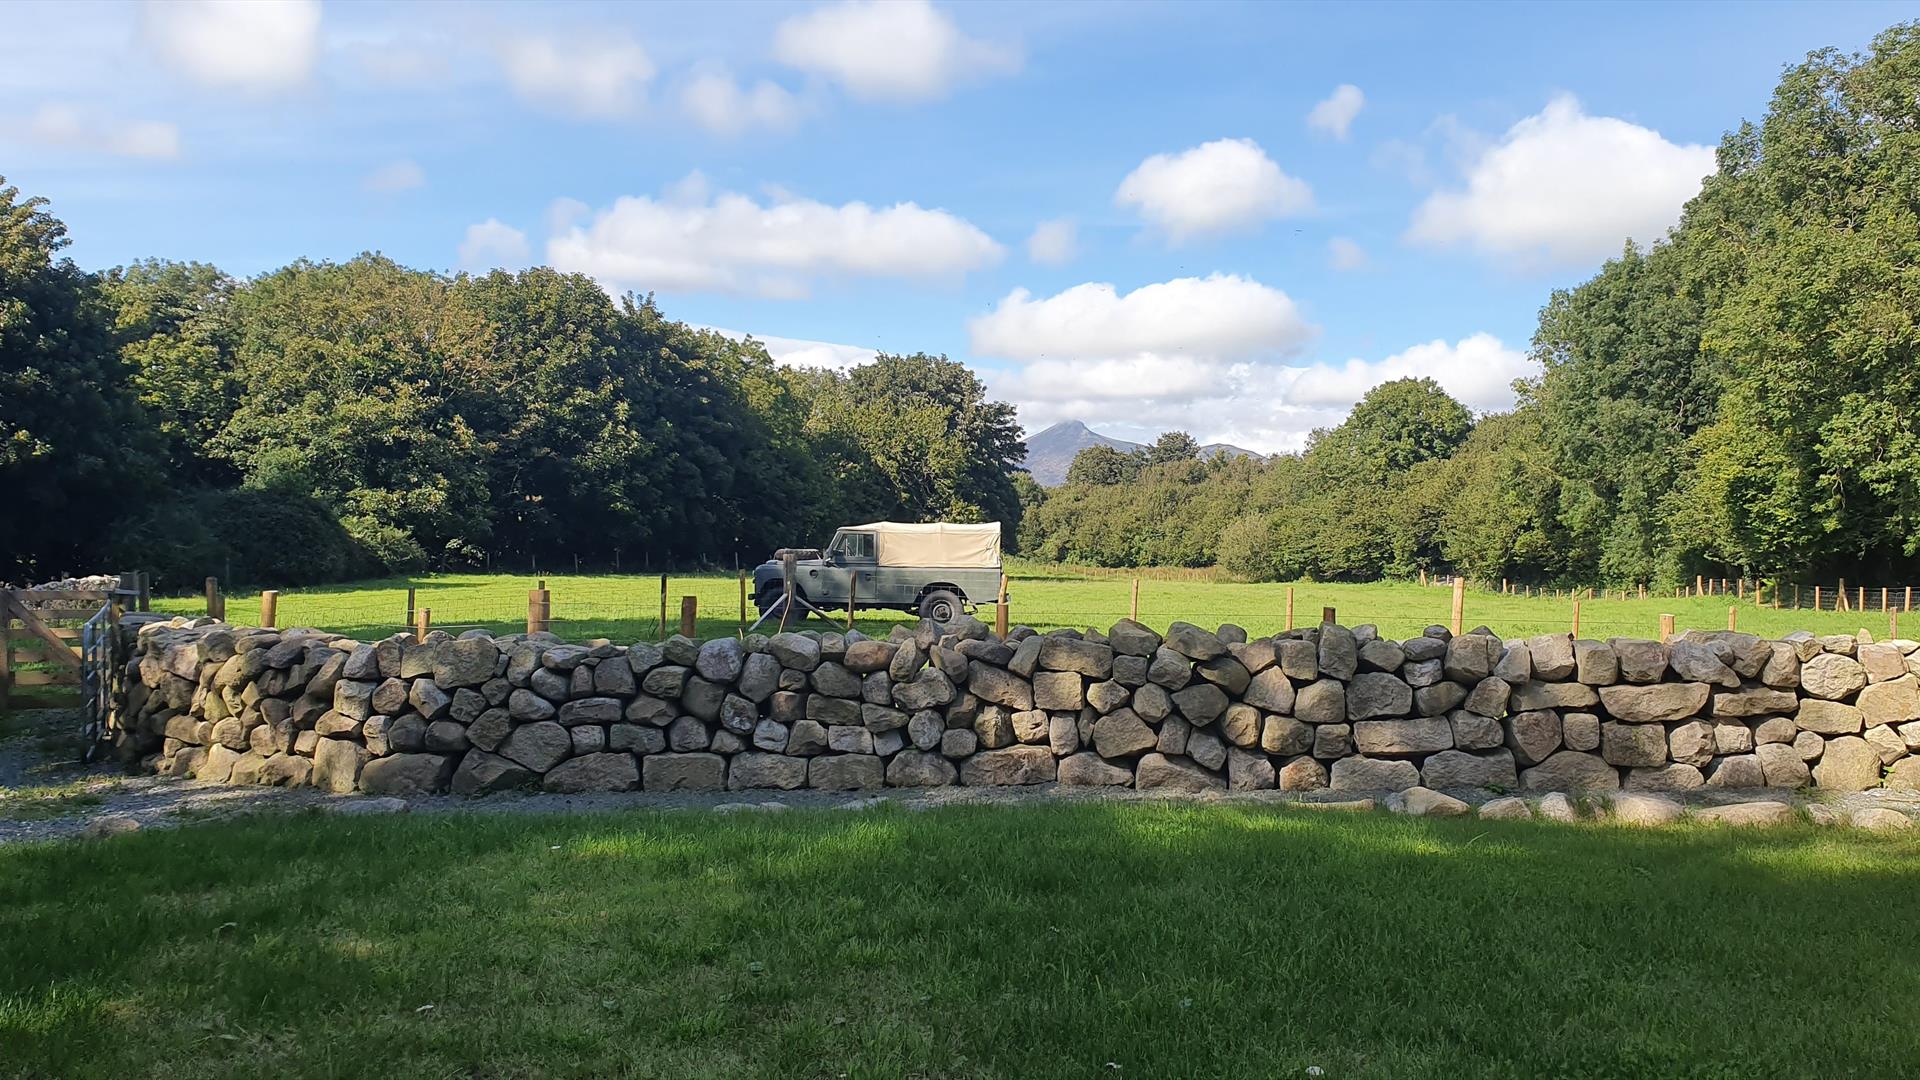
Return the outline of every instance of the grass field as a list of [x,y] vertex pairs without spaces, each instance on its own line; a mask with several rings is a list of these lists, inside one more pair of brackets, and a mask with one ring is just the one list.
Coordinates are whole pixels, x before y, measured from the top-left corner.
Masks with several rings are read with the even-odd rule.
[[[1249,584],[1212,581],[1204,572],[1144,572],[1140,576],[1141,620],[1162,629],[1176,618],[1212,626],[1232,621],[1259,635],[1284,629],[1287,589],[1293,589],[1297,625],[1318,622],[1322,607],[1334,606],[1343,624],[1377,623],[1384,633],[1403,638],[1450,617],[1451,589],[1403,583],[1341,584]],[[433,624],[454,630],[482,626],[497,632],[524,630],[528,592],[542,579],[504,574],[437,574],[282,592],[277,621],[284,626],[312,626],[365,638],[390,634],[406,626],[406,588],[415,586],[418,606],[431,609]],[[1593,599],[1581,603],[1580,626],[1582,637],[1657,636],[1660,614],[1674,613],[1678,628],[1724,629],[1730,605],[1739,607],[1738,628],[1772,636],[1801,628],[1823,633],[1887,632],[1888,617],[1880,611],[1844,612],[1763,608],[1720,595],[1683,599]],[[547,575],[555,632],[568,639],[658,640],[661,629],[661,589],[658,575]],[[1133,574],[1018,562],[1009,564],[1012,621],[1040,628],[1106,626],[1129,613]],[[1469,590],[1466,606],[1467,626],[1485,624],[1508,636],[1568,630],[1573,622],[1571,601]],[[735,575],[669,575],[667,633],[677,630],[682,596],[698,596],[700,635],[706,637],[735,633],[742,623],[739,584]],[[228,619],[242,623],[258,619],[258,595],[228,596]],[[155,598],[156,610],[203,615],[203,597]],[[855,624],[868,633],[882,633],[904,613],[862,612]]]
[[0,847],[0,1073],[33,1076],[1221,1077],[1302,1075],[1316,1065],[1329,1077],[1901,1076],[1919,1059],[1920,942],[1898,928],[1920,880],[1916,841],[1802,827],[1764,832],[1389,818],[1256,806],[1130,803],[791,813],[746,819],[691,811],[559,816],[443,815],[375,819],[269,818],[143,832],[99,842]]

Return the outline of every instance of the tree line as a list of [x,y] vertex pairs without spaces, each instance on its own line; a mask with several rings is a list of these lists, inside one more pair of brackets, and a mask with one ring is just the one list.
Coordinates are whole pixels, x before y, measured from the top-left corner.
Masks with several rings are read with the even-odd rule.
[[1667,237],[1642,250],[1630,244],[1588,281],[1548,299],[1531,346],[1543,374],[1518,385],[1518,408],[1476,420],[1432,382],[1412,379],[1375,388],[1341,426],[1313,433],[1305,452],[1269,462],[1126,459],[1110,450],[1088,451],[1065,485],[1027,516],[1022,542],[1037,555],[1108,565],[1213,565],[1250,579],[1366,580],[1456,569],[1479,579],[1574,585],[1663,585],[1737,573],[1778,580],[1913,580],[1920,563],[1920,325],[1920,23],[1889,28],[1860,56],[1822,50],[1784,71],[1763,119],[1729,132],[1718,149],[1717,167]]
[[572,564],[682,567],[756,561],[778,545],[819,542],[835,524],[884,518],[1006,521],[1017,526],[1022,504],[1011,474],[1025,454],[1012,406],[992,400],[965,365],[929,354],[887,355],[847,373],[784,369],[761,346],[670,320],[650,296],[611,297],[588,278],[544,269],[449,277],[367,254],[343,263],[303,261],[245,280],[204,264],[152,260],[89,274],[61,255],[67,232],[46,204],[0,185],[0,580],[140,566],[175,587],[221,572],[242,581],[295,584],[417,568]]

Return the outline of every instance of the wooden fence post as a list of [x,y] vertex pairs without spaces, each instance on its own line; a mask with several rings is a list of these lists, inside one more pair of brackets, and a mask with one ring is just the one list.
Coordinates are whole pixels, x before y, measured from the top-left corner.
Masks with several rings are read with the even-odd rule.
[[1732,631],[1737,631],[1737,623],[1738,605],[1728,607],[1727,624],[1727,630]]
[[846,629],[851,631],[853,627],[858,585],[858,572],[854,571],[849,573],[849,594],[846,612]]
[[1847,590],[1845,584],[1844,578],[1840,578],[1838,584],[1836,598],[1836,604],[1835,611],[1841,611],[1846,610],[1847,600]]
[[1858,610],[1863,612],[1867,610],[1866,601],[1866,594],[1864,585],[1857,587],[1857,606]]
[[1331,606],[1323,607],[1322,625],[1337,623],[1337,615],[1336,608]]
[[138,590],[139,594],[137,610],[141,612],[150,612],[151,588],[151,575],[145,571],[139,571],[138,576]]
[[1675,628],[1675,615],[1668,613],[1662,613],[1659,618],[1659,640],[1666,643],[1674,636]]
[[1129,618],[1135,622],[1139,621],[1139,604],[1140,578],[1136,576],[1132,579]]
[[1453,579],[1450,627],[1453,635],[1458,636],[1464,632],[1464,603],[1465,579],[1457,573]]
[[660,639],[664,641],[667,636],[666,632],[668,600],[668,586],[667,575],[663,573],[660,577],[660,601],[659,634]]
[[220,590],[217,578],[210,576],[205,580],[205,596],[207,616],[217,619],[224,619],[224,600]]
[[423,643],[431,630],[431,609],[424,607],[418,610],[415,625],[415,643]]
[[9,700],[13,678],[12,669],[12,630],[13,618],[11,609],[4,595],[0,593],[0,714],[5,714],[9,709]]
[[739,633],[740,639],[744,639],[747,626],[748,574],[744,569],[739,572],[739,618],[740,622]]
[[416,592],[415,587],[409,586],[406,591],[405,612],[405,625],[410,626],[414,625],[416,614]]
[[[1814,588],[1814,594],[1813,598],[1815,611],[1820,610],[1822,605],[1822,586],[1816,585]],[[1796,584],[1796,608],[1798,605],[1798,587]]]
[[697,627],[697,615],[698,597],[693,595],[684,595],[682,599],[679,631],[682,636],[692,638],[696,637]]
[[[1912,611],[1912,586],[1905,586],[1905,597],[1902,609],[1908,612]],[[146,610],[143,606],[142,610]]]
[[[996,606],[996,633],[1003,643],[1009,632],[1008,577],[1004,572],[1000,577]],[[1137,591],[1137,577],[1135,581]],[[1135,604],[1137,608],[1137,594]]]
[[1888,635],[1890,640],[1898,638],[1898,620],[1899,612],[1895,609],[1889,608],[1887,612],[1889,623]]
[[1883,611],[1888,609],[1889,591],[1888,587],[1883,586],[1881,590],[1881,606]]
[[550,631],[551,619],[551,600],[545,581],[541,580],[538,587],[529,591],[527,630],[529,634]]
[[259,625],[265,628],[275,628],[277,624],[277,602],[279,594],[277,590],[266,590],[261,593],[260,602],[260,621]]
[[1577,596],[1572,600],[1571,623],[1571,636],[1578,639],[1580,631],[1580,609],[1581,601]]
[[784,632],[790,618],[795,592],[794,577],[796,573],[797,557],[789,550],[782,558],[783,588],[783,598],[781,602],[781,616],[777,632]]
[[1285,618],[1285,629],[1290,631],[1294,628],[1295,612],[1295,592],[1294,587],[1289,586],[1286,591]]

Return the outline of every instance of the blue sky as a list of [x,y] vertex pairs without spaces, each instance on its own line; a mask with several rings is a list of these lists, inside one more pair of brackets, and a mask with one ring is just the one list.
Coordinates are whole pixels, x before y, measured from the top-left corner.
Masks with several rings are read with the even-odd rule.
[[1630,236],[1646,241],[1673,222],[1726,129],[1760,116],[1782,67],[1825,45],[1853,51],[1914,8],[1898,4],[1368,5],[878,3],[518,4],[215,3],[11,5],[0,47],[0,172],[69,222],[76,261],[96,269],[147,256],[211,261],[238,275],[376,249],[410,265],[454,271],[547,263],[592,274],[611,290],[655,290],[670,316],[759,337],[792,363],[854,363],[869,350],[942,352],[971,363],[1032,429],[1069,417],[1131,439],[1173,427],[1266,451],[1297,448],[1311,428],[1335,422],[1367,386],[1403,374],[1430,374],[1482,411],[1508,405],[1538,310],[1552,289],[1580,282]]

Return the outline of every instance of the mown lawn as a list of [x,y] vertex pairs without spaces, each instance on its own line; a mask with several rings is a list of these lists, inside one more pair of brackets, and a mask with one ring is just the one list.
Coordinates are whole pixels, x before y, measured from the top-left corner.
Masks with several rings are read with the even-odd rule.
[[[436,574],[281,592],[277,621],[284,626],[311,626],[367,638],[390,634],[406,626],[406,589],[415,586],[417,607],[431,609],[433,624],[455,630],[481,625],[498,633],[525,629],[528,592],[544,579],[552,595],[553,630],[570,639],[658,640],[662,631],[659,575],[578,575]],[[1343,624],[1373,623],[1392,636],[1406,638],[1450,617],[1451,589],[1403,583],[1339,584],[1248,584],[1207,580],[1203,573],[1146,571],[1139,574],[1141,620],[1161,629],[1176,618],[1212,626],[1231,621],[1259,635],[1284,629],[1287,589],[1293,588],[1296,625],[1318,623],[1323,607],[1333,606]],[[1887,614],[1762,608],[1727,596],[1691,598],[1593,599],[1581,603],[1581,636],[1657,636],[1661,613],[1675,614],[1678,628],[1725,629],[1729,606],[1738,607],[1738,628],[1772,636],[1803,628],[1822,633],[1852,633],[1863,628],[1882,638],[1888,630]],[[1009,565],[1012,621],[1044,629],[1062,626],[1108,626],[1131,611],[1132,574],[1015,561]],[[1570,630],[1572,601],[1470,590],[1466,605],[1467,626],[1487,624],[1506,636]],[[741,626],[740,584],[734,574],[669,575],[666,633],[677,632],[683,595],[698,596],[698,632],[704,637],[734,634]],[[228,619],[248,623],[259,618],[257,592],[227,597]],[[198,595],[154,600],[156,610],[204,615],[206,602]],[[855,625],[870,633],[884,633],[901,613],[861,612]]]
[[0,848],[0,1072],[37,1076],[1225,1077],[1324,1076],[1903,1076],[1920,1060],[1920,945],[1902,922],[1920,880],[1917,842],[1807,827],[1768,832],[1416,820],[1237,805],[1074,804],[721,817],[702,811],[556,816],[301,817],[207,824],[100,841]]

